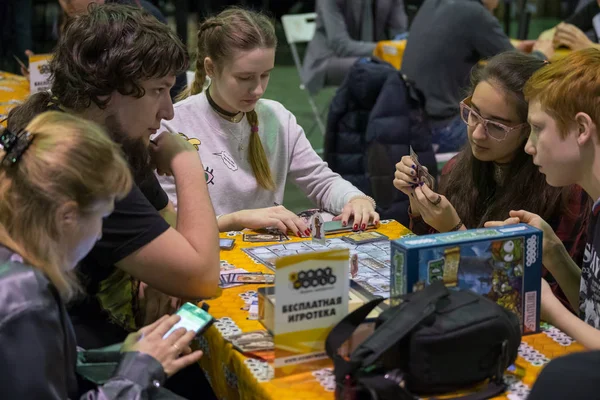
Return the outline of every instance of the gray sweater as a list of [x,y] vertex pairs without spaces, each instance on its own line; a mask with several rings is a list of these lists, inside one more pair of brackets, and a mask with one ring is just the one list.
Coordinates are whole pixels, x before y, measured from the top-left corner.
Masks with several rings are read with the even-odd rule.
[[[164,128],[184,134],[197,148],[205,168],[205,176],[197,179],[206,179],[211,199],[217,215],[248,209],[271,207],[275,203],[284,204],[284,191],[287,180],[291,179],[306,195],[314,204],[334,214],[339,214],[346,203],[353,197],[364,194],[328,167],[313,149],[302,128],[298,125],[294,116],[278,102],[260,99],[255,108],[259,119],[259,133],[272,172],[276,187],[272,192],[259,186],[254,176],[247,154],[250,137],[250,126],[245,116],[240,123],[232,123],[221,118],[211,109],[204,92],[179,102],[174,106],[175,116],[173,120],[162,122]],[[173,203],[177,205],[175,182],[173,177],[159,177],[159,181]]]
[[325,75],[328,61],[334,58],[363,57],[372,55],[378,41],[391,39],[407,30],[408,24],[403,5],[403,0],[316,0],[317,21],[316,32],[308,47],[303,64],[302,76],[307,87],[311,92],[317,92],[325,85]]
[[411,79],[424,94],[426,101],[426,110],[429,116],[439,120],[459,115],[459,104],[468,88],[471,69],[481,60],[514,48],[497,19],[482,4],[479,0],[426,0],[419,10],[410,28],[410,34],[403,57],[402,72]]

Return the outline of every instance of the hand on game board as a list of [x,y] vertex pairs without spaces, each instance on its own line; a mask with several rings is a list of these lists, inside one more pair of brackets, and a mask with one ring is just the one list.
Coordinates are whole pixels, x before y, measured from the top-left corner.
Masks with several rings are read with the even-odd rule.
[[259,209],[243,210],[225,215],[218,220],[220,224],[229,219],[234,220],[233,224],[240,229],[248,228],[251,229],[260,229],[270,227],[274,227],[285,233],[290,231],[295,235],[299,237],[307,237],[311,235],[310,229],[302,218],[287,209],[282,205]]
[[430,226],[440,232],[447,232],[456,227],[461,221],[455,209],[445,196],[435,193],[426,184],[422,183],[410,194],[411,200],[417,200],[411,202],[411,212],[420,214],[425,222]]
[[361,230],[365,230],[369,222],[372,221],[375,226],[379,225],[380,218],[378,213],[374,209],[373,204],[370,200],[359,197],[350,200],[343,209],[341,214],[333,218],[334,222],[341,220],[343,225],[346,226],[350,220],[353,220],[353,231]]
[[[561,241],[556,235],[550,225],[538,215],[533,213],[522,210],[516,211],[512,210],[509,214],[509,218],[504,221],[489,221],[484,224],[485,227],[495,227],[521,223],[525,223],[543,231],[543,259],[547,260],[558,247],[563,245]],[[548,267],[553,264],[544,261],[544,265]]]

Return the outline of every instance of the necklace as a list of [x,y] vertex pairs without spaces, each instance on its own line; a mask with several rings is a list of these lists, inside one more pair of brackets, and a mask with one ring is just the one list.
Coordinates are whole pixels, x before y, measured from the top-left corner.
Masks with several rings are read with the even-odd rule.
[[238,142],[238,152],[241,153],[242,153],[245,148],[243,144],[243,136],[241,133],[239,137],[235,134],[233,132],[229,127],[228,129],[230,133]]
[[218,115],[227,120],[234,123],[240,122],[244,115],[241,111],[234,113],[229,112],[218,106],[210,94],[210,86],[206,91],[206,96],[209,103],[211,107]]
[[509,164],[503,164],[495,163],[494,161],[494,179],[497,185],[501,187],[503,186],[505,178],[506,173],[509,167]]

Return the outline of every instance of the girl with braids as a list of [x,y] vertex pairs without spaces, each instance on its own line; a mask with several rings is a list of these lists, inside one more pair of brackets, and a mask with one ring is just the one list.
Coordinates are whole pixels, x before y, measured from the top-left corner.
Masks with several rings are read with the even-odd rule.
[[[198,33],[198,45],[195,80],[191,88],[174,107],[175,118],[162,124],[170,131],[179,132],[196,145],[206,168],[205,176],[218,221],[220,231],[273,227],[301,236],[307,236],[311,234],[304,220],[282,206],[286,180],[290,177],[317,206],[333,214],[345,224],[351,223],[354,230],[365,229],[369,221],[378,224],[379,216],[375,211],[375,202],[329,168],[314,151],[294,116],[280,104],[274,101],[261,99],[266,89],[273,68],[277,42],[273,25],[263,14],[236,8],[230,8],[203,22]],[[175,179],[161,176],[161,184],[176,205]],[[210,78],[210,86],[203,91],[206,78]]]
[[[526,209],[543,216],[557,233],[576,262],[580,262],[583,257],[586,236],[588,197],[579,186],[555,188],[547,184],[544,176],[525,151],[525,146],[530,130],[527,120],[528,105],[523,92],[527,80],[548,62],[517,52],[506,52],[491,58],[484,68],[473,71],[470,95],[460,104],[461,116],[467,127],[469,144],[443,168],[438,193],[416,179],[417,173],[410,157],[406,156],[397,164],[394,183],[395,187],[408,195],[410,200],[411,229],[418,234],[422,234],[483,227],[487,221],[502,220],[507,217],[510,210]],[[551,280],[554,292],[567,304],[566,297],[549,274],[545,277]]]

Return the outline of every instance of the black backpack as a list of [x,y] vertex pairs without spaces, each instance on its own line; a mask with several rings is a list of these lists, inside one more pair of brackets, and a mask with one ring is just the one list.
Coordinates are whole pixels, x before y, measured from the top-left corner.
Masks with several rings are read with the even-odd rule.
[[520,323],[516,315],[489,299],[467,290],[449,290],[439,281],[422,290],[402,297],[403,302],[382,312],[377,319],[374,332],[347,357],[339,355],[339,349],[351,336],[354,331],[384,299],[376,299],[362,306],[344,318],[330,333],[326,342],[326,350],[329,357],[333,359],[336,384],[336,399],[368,400],[416,399],[415,394],[422,395],[443,394],[467,388],[489,379],[487,387],[478,392],[460,398],[471,400],[490,398],[503,392],[506,388],[503,378],[504,371],[516,360],[521,339]]

